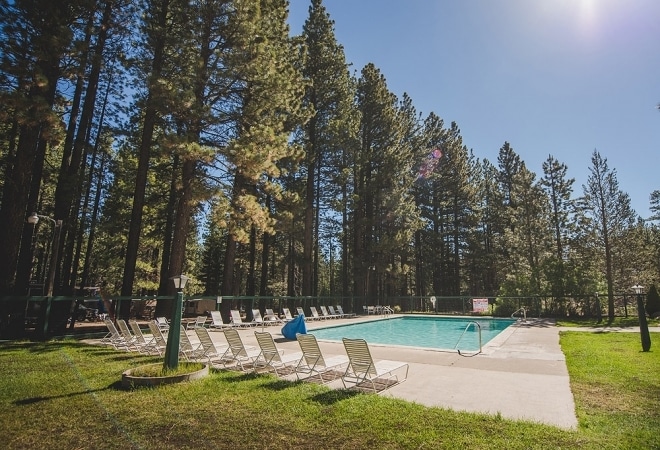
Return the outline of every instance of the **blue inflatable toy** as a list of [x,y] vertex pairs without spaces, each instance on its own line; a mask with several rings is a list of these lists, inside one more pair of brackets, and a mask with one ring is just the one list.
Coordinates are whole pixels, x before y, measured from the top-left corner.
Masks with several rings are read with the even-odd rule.
[[281,330],[282,335],[286,338],[291,340],[295,340],[297,333],[303,334],[307,334],[306,326],[303,313],[295,318],[284,325]]

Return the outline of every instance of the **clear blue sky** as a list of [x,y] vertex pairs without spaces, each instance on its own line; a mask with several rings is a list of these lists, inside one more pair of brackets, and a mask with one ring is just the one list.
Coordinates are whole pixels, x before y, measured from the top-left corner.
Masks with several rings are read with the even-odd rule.
[[[425,116],[433,111],[449,125],[453,120],[458,124],[465,144],[481,159],[487,159],[496,164],[499,150],[506,140],[538,178],[542,174],[542,164],[550,154],[568,166],[568,176],[575,178],[574,197],[582,195],[582,185],[586,184],[593,150],[597,149],[617,173],[620,189],[630,195],[633,208],[643,217],[649,217],[649,194],[660,189],[660,55],[660,0],[323,0],[324,4],[335,24],[336,36],[356,74],[369,62],[374,63],[387,79],[389,89],[399,97],[405,92],[410,95],[417,110]],[[301,34],[311,0],[290,0],[291,34]]]

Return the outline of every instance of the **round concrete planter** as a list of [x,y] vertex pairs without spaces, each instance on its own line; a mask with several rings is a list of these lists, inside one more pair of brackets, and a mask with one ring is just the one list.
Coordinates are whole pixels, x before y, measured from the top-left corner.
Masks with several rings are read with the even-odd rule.
[[[209,365],[205,364],[202,369],[193,372],[171,376],[154,377],[135,376],[131,374],[138,368],[130,369],[122,373],[122,387],[127,389],[146,386],[157,386],[165,384],[170,384],[196,380],[207,376],[209,372]],[[162,363],[159,363],[141,367],[162,366]]]

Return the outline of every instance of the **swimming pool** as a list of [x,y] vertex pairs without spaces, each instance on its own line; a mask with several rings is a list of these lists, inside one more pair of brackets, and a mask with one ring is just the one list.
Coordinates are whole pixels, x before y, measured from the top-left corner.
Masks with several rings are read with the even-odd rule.
[[[405,316],[401,317],[314,329],[309,331],[318,339],[339,341],[343,338],[363,338],[369,343],[374,343],[440,349],[448,350],[454,349],[457,342],[470,322],[478,322],[481,327],[482,341],[482,346],[491,340],[515,321],[511,319],[475,318],[419,317]],[[479,351],[479,341],[477,327],[471,326],[460,341],[459,350]]]

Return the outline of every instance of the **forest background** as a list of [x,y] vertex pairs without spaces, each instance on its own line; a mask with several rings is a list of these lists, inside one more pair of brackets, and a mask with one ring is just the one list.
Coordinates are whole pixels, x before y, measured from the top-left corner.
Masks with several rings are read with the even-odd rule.
[[[334,35],[334,25],[321,0],[312,0],[302,34],[293,36],[287,23],[287,0],[0,0],[0,189],[0,295],[25,295],[46,279],[53,240],[56,244],[55,295],[71,295],[84,287],[102,285],[111,295],[172,294],[171,277],[184,273],[192,278],[186,292],[208,295],[365,297],[381,299],[396,296],[490,296],[541,295],[560,298],[606,293],[611,315],[614,296],[637,284],[647,286],[660,280],[660,189],[649,193],[651,218],[642,218],[632,209],[629,195],[619,186],[616,170],[594,149],[586,185],[576,187],[566,165],[549,154],[537,175],[505,141],[495,162],[482,159],[464,144],[458,124],[431,113],[421,115],[408,95],[397,96],[388,89],[385,75],[371,62],[352,75],[342,47]],[[54,219],[31,224],[25,219],[33,212]]]

